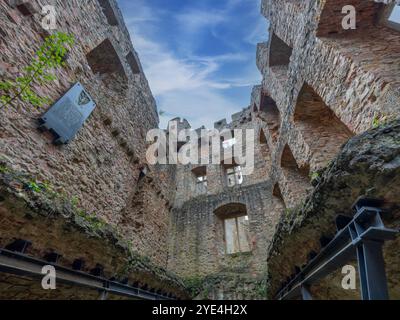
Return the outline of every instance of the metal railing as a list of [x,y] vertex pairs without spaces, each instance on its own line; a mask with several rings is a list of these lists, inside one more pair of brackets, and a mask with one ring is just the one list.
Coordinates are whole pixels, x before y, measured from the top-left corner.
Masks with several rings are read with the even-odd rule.
[[361,286],[361,298],[364,300],[385,300],[389,299],[386,275],[383,254],[383,246],[386,240],[394,240],[399,231],[394,229],[386,228],[382,220],[382,216],[383,210],[379,208],[380,201],[372,199],[360,199],[354,207],[356,213],[354,217],[340,216],[336,219],[337,233],[335,237],[301,270],[290,279],[287,283],[283,285],[276,298],[282,300],[298,298],[300,297],[305,300],[313,299],[309,290],[310,286],[338,269],[353,259],[357,259]]
[[45,276],[42,273],[43,266],[49,265],[54,267],[56,271],[56,281],[66,284],[80,286],[99,291],[100,295],[99,298],[105,300],[109,294],[114,294],[142,300],[174,300],[174,297],[163,295],[136,287],[110,280],[81,271],[71,269],[52,263],[28,256],[25,254],[4,249],[0,249],[0,272],[22,276],[41,279]]

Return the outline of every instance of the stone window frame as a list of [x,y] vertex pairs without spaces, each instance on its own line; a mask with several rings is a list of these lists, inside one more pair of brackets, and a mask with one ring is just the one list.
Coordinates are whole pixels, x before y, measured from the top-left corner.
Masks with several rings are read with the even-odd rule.
[[37,11],[34,5],[29,1],[17,0],[13,0],[15,1],[10,1],[10,3],[11,7],[17,10],[25,17],[32,17]]
[[119,24],[119,22],[118,17],[113,6],[110,2],[110,0],[97,0],[101,8],[103,13],[107,20],[107,23],[111,26],[118,26]]
[[201,193],[206,193],[207,191],[208,185],[207,170],[207,166],[202,166],[192,169],[192,174],[194,175],[195,179],[196,189]]
[[244,178],[242,170],[242,167],[239,165],[234,165],[234,164],[230,166],[225,166],[226,180],[228,188],[229,187],[233,187],[242,185],[244,182]]
[[[309,160],[309,164],[312,168],[314,172],[324,167],[332,160],[339,150],[341,145],[348,141],[354,135],[350,129],[334,111],[328,105],[317,91],[309,83],[304,82],[296,99],[293,112],[291,118],[291,122],[294,126],[294,128],[300,135],[305,143],[309,148],[312,155]],[[323,144],[317,143],[319,141],[326,141]],[[329,150],[335,150],[337,151],[329,152]]]
[[[223,220],[224,226],[225,251],[227,255],[231,255],[240,253],[244,253],[251,252],[250,244],[247,240],[247,248],[243,248],[243,244],[240,240],[240,234],[247,233],[242,225],[243,224],[242,219],[243,219],[248,222],[249,220],[248,214],[244,216],[238,216],[231,218],[227,218]],[[237,236],[236,237],[232,236],[232,237],[236,243],[230,249],[230,247],[227,240],[228,236],[228,230],[227,226],[229,221],[231,221],[234,220],[235,224],[235,232]],[[236,244],[237,250],[234,249]]]
[[[262,120],[266,122],[268,131],[269,131],[273,145],[275,145],[279,139],[281,131],[282,123],[282,116],[280,110],[277,105],[275,100],[270,96],[271,95],[263,90],[260,93],[260,99],[259,116]],[[269,108],[266,110],[264,106],[266,99],[270,100]],[[274,130],[272,126],[276,121],[278,124],[278,128]]]
[[116,76],[118,77],[111,80],[114,82],[116,78],[126,82],[128,79],[127,74],[126,74],[123,61],[119,55],[116,47],[113,42],[110,38],[105,38],[96,46],[89,51],[86,55],[87,62],[94,74],[100,74],[102,80],[106,79],[110,79]]
[[[289,66],[293,53],[293,49],[294,48],[289,45],[274,32],[272,31],[271,35],[271,39],[269,51],[269,68],[276,66]],[[279,49],[280,51],[284,51],[285,54],[278,54],[275,50]],[[280,56],[278,58],[274,57],[276,56]],[[281,58],[284,57],[284,59]]]
[[[236,254],[252,252],[250,237],[250,218],[248,214],[246,205],[242,203],[229,203],[219,207],[219,208],[214,211],[215,215],[219,218],[219,220],[222,225],[224,248],[226,255],[232,255]],[[229,221],[234,221],[234,228],[232,237],[235,241],[237,250],[229,250],[228,235],[228,230],[227,226]],[[240,229],[240,220],[247,221],[248,225],[248,230]],[[240,240],[245,238],[240,238],[240,234],[245,235],[246,243],[243,247]]]

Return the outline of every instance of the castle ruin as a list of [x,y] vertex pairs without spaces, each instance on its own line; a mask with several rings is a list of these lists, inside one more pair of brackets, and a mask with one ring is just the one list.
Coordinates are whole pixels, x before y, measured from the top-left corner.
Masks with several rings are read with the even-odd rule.
[[[387,20],[396,3],[368,0],[262,0],[261,12],[270,23],[269,39],[257,46],[257,65],[263,77],[262,83],[254,88],[248,106],[228,120],[216,120],[214,129],[230,132],[241,129],[254,129],[254,172],[243,176],[242,167],[234,162],[199,165],[149,165],[146,160],[147,132],[159,126],[157,107],[116,0],[54,0],[58,12],[57,29],[75,35],[75,45],[69,50],[64,67],[56,70],[57,80],[43,85],[35,84],[35,90],[51,98],[53,102],[43,110],[19,100],[17,107],[0,108],[0,299],[307,299],[357,299],[400,298],[400,256],[398,252],[400,219],[400,25]],[[0,1],[0,79],[14,79],[52,32],[42,28],[41,1]],[[69,143],[57,143],[62,137],[58,128],[49,125],[38,131],[44,113],[78,83],[96,106]],[[342,265],[353,265],[361,274],[361,290],[343,290],[342,285]],[[57,290],[43,290],[40,285],[42,265],[54,266],[58,275]],[[357,13],[357,30],[343,30],[341,12],[345,5],[355,6]],[[179,118],[171,120],[181,129],[191,129],[188,121]],[[371,266],[380,272],[371,275],[368,271]],[[62,120],[69,121],[65,113]]]

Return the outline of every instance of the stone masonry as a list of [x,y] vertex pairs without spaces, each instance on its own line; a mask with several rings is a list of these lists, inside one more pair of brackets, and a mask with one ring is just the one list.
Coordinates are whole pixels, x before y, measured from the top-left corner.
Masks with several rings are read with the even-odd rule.
[[[197,165],[151,165],[146,162],[146,132],[159,126],[156,104],[118,7],[116,0],[52,0],[58,15],[57,30],[75,35],[75,43],[68,52],[65,67],[55,70],[57,80],[45,85],[35,84],[35,90],[56,102],[79,80],[96,103],[96,108],[72,141],[65,145],[55,145],[53,133],[38,131],[38,120],[51,105],[36,109],[19,100],[17,106],[0,109],[0,248],[11,248],[17,239],[31,242],[24,254],[41,259],[57,254],[59,265],[68,268],[83,260],[82,271],[173,298],[220,299],[275,299],[280,288],[307,263],[310,253],[321,251],[320,237],[332,237],[335,232],[334,217],[340,213],[352,217],[351,205],[360,197],[380,198],[389,214],[384,221],[389,226],[399,230],[400,124],[400,35],[398,26],[388,23],[387,16],[394,5],[370,0],[261,0],[261,12],[270,23],[269,39],[257,45],[257,65],[263,77],[262,83],[253,88],[249,106],[232,116],[231,122],[225,119],[215,122],[214,129],[230,134],[236,130],[252,129],[254,133],[254,171],[248,175],[238,174],[242,169],[235,162]],[[0,1],[0,79],[14,79],[30,60],[49,32],[41,28],[41,1]],[[98,291],[89,289],[75,290],[71,285],[63,284],[52,294],[40,290],[39,283],[29,277],[0,273],[0,298],[25,299],[99,299]],[[340,286],[340,273],[336,272],[310,290],[316,299],[360,299],[358,292],[344,292]],[[398,239],[385,245],[384,254],[391,298],[400,298]],[[357,13],[357,30],[343,30],[341,10],[344,5],[354,5]],[[178,118],[170,121],[169,130],[176,122],[178,130],[191,128],[187,120]],[[220,144],[225,145],[231,139],[217,136]],[[182,148],[180,143],[167,148]],[[111,294],[110,299],[122,298]]]
[[[51,2],[57,13],[57,31],[72,34],[75,38],[75,44],[69,49],[65,67],[55,70],[57,81],[41,86],[35,84],[36,91],[56,101],[73,85],[79,80],[96,103],[96,108],[76,137],[67,145],[57,146],[52,143],[54,137],[51,133],[38,131],[38,120],[48,107],[37,109],[19,100],[16,108],[7,107],[2,109],[0,142],[3,183],[2,189],[0,246],[4,247],[16,239],[25,239],[32,242],[31,253],[40,258],[49,250],[63,255],[62,263],[69,267],[75,258],[84,258],[88,271],[100,263],[111,278],[124,264],[116,265],[113,257],[119,250],[108,256],[105,244],[95,249],[85,237],[74,234],[76,239],[82,238],[82,242],[68,241],[53,225],[72,224],[59,218],[49,219],[37,217],[35,226],[23,227],[32,224],[30,214],[11,216],[8,198],[15,195],[35,209],[42,207],[35,195],[25,188],[30,182],[50,184],[51,193],[73,205],[89,222],[92,216],[112,228],[130,247],[159,268],[167,267],[167,248],[169,213],[174,194],[168,191],[167,185],[174,181],[167,168],[147,168],[145,176],[141,175],[146,166],[145,152],[147,147],[145,139],[147,131],[158,127],[158,116],[155,102],[116,1],[100,0],[68,1],[58,0]],[[49,32],[41,28],[43,1],[0,1],[0,73],[2,79],[14,79],[30,60]],[[12,296],[11,289],[1,290],[2,297],[7,291]],[[152,281],[160,289],[166,285]],[[61,214],[52,203],[54,214]],[[17,178],[26,175],[25,182]],[[149,282],[141,285],[151,288]],[[120,251],[120,259],[125,259]],[[43,214],[39,208],[37,214]]]
[[[366,196],[384,199],[392,210],[398,206],[398,197],[392,197],[398,175],[398,144],[389,138],[395,127],[389,126],[387,140],[374,141],[358,137],[372,127],[382,126],[398,118],[400,109],[399,56],[400,35],[397,29],[389,27],[384,18],[393,6],[371,1],[317,1],[263,0],[261,13],[270,21],[269,40],[257,46],[257,65],[263,76],[263,83],[253,89],[250,107],[239,115],[234,115],[232,124],[223,119],[215,124],[215,128],[253,128],[256,132],[255,150],[256,168],[254,174],[245,177],[242,185],[231,188],[226,186],[223,166],[207,166],[208,190],[200,196],[194,188],[196,178],[191,167],[177,168],[177,194],[172,221],[169,267],[178,273],[202,279],[198,297],[219,298],[243,297],[240,288],[246,286],[247,297],[266,298],[262,280],[268,279],[267,296],[273,299],[278,289],[305,261],[310,251],[318,252],[320,248],[319,239],[324,236],[332,236],[335,214],[347,211],[358,197]],[[218,209],[228,203],[245,204],[250,223],[251,253],[226,255]],[[347,154],[366,149],[371,153],[363,161],[373,161],[387,152],[388,158],[378,165],[389,169],[390,173],[381,171],[373,177],[372,168],[353,172],[341,167],[337,168],[339,174],[355,180],[336,191],[335,175],[325,169],[335,161],[351,160]],[[313,289],[313,296],[323,299],[358,298],[340,290],[340,279],[336,275]],[[387,251],[390,288],[392,297],[397,298],[398,258],[388,247]],[[343,15],[338,14],[346,4],[354,5],[357,11],[357,29],[344,32],[341,23]],[[368,135],[379,137],[385,129]],[[391,152],[384,148],[395,150],[396,155],[390,156]],[[396,227],[397,222],[390,220],[390,224]],[[380,185],[384,175],[386,185]]]

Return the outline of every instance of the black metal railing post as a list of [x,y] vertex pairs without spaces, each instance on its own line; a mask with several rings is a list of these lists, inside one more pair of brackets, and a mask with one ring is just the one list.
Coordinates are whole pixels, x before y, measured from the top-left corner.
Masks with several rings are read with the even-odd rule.
[[383,252],[383,242],[379,241],[364,240],[362,244],[357,247],[357,255],[360,279],[361,296],[363,300],[388,300],[389,298]]

